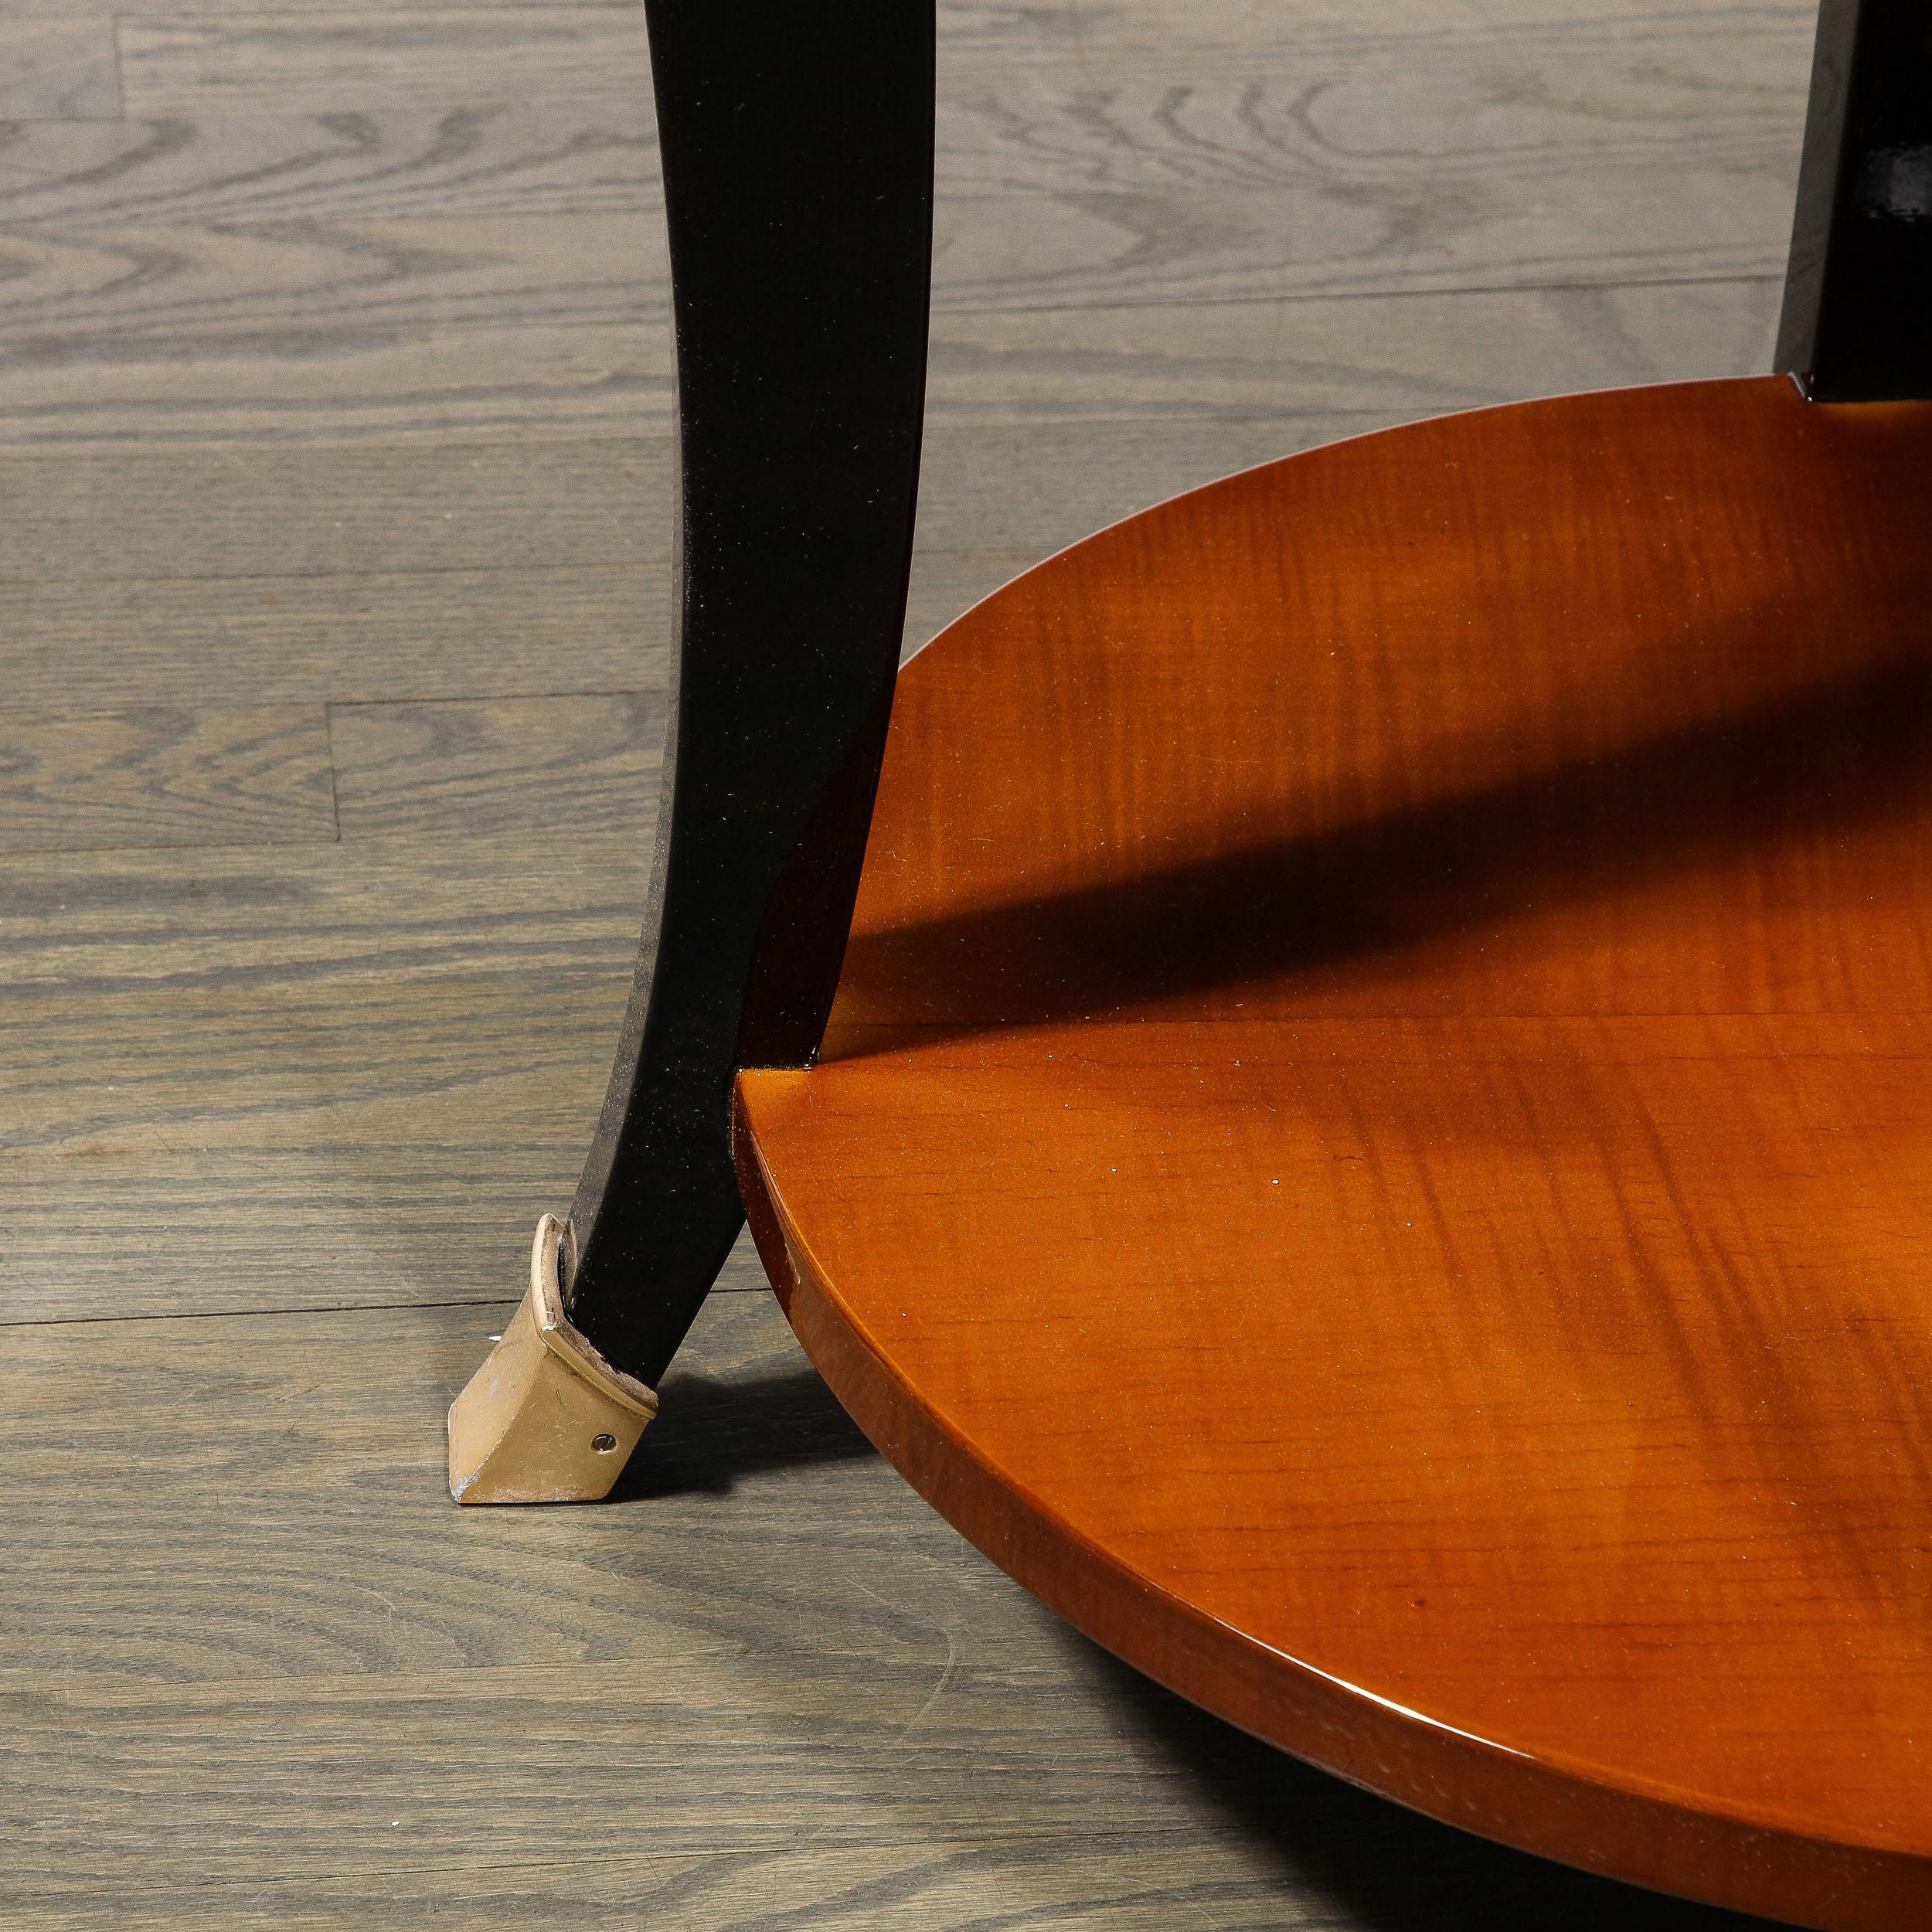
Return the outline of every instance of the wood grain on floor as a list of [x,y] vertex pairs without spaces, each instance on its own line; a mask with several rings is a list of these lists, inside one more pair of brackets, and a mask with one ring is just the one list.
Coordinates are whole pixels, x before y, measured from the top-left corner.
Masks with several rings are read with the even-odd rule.
[[12,19],[0,21],[0,121],[18,123],[112,120],[121,113],[113,29],[106,19]]
[[328,723],[320,709],[154,706],[95,715],[0,710],[0,852],[333,841],[337,835]]
[[561,4],[437,9],[399,15],[381,11],[174,18],[150,15],[124,22],[119,34],[128,112],[134,114],[216,113],[232,108],[328,113],[410,104],[641,94],[648,72],[640,15],[635,8]]
[[[536,831],[519,836],[113,854],[87,868],[45,857],[4,862],[8,997],[0,1002],[0,1054],[10,1074],[0,1114],[0,1182],[10,1204],[6,1302],[27,1294],[36,1311],[66,1316],[440,1300],[495,1293],[539,1209],[566,1201],[608,1065],[648,873],[648,838],[629,829],[655,797],[650,778],[594,842]],[[368,1219],[402,1229],[410,1254],[345,1287],[346,1260]]]
[[[617,1501],[591,1511],[457,1512],[442,1495],[441,1414],[516,1292],[535,1215],[566,1202],[608,1067],[648,877],[669,643],[672,353],[641,12],[635,5],[353,0],[16,0],[0,31],[0,574],[9,611],[0,742],[0,1421],[10,1461],[0,1665],[0,1926],[651,1927],[678,1932],[1076,1926],[1104,1932],[1512,1932],[1740,1927],[1477,1844],[1304,1770],[1173,1702],[1061,1628],[918,1504],[845,1420],[792,1343],[747,1247],[733,1257]],[[1038,557],[1143,505],[1237,467],[1425,414],[1570,389],[1760,370],[1769,362],[1811,34],[1804,0],[1400,0],[1370,16],[1352,0],[942,0],[937,287],[926,479],[908,646]]]
[[344,838],[405,838],[455,832],[474,835],[536,827],[560,839],[594,836],[612,825],[629,825],[640,842],[654,835],[666,706],[662,691],[641,693],[576,694],[482,700],[339,705],[330,711],[338,811]]
[[[1656,15],[1608,5],[1476,20],[1437,0],[1405,0],[1369,30],[1229,8],[1221,45],[1175,26],[1165,46],[1129,9],[1073,32],[1080,9],[964,10],[944,56],[937,232],[935,405],[949,410],[956,369],[975,408],[1093,407],[1097,388],[1132,410],[1228,408],[1231,374],[1244,407],[1335,403],[1354,371],[1416,384],[1468,382],[1458,345],[1549,332],[1546,291],[1682,289],[1754,281],[1764,332],[1789,227],[1809,35],[1802,5],[1712,7]],[[637,9],[570,5],[146,16],[121,23],[131,118],[0,125],[0,436],[22,440],[501,434],[668,418],[665,265]],[[1598,360],[1553,368],[1549,387],[1708,372],[1699,323],[1668,298],[1620,324],[1614,304],[1570,305]],[[1273,313],[1335,298],[1481,292],[1531,298],[1459,332],[1438,311]],[[988,350],[1030,362],[1015,396],[979,379]],[[1279,388],[1253,366],[1288,348]]]

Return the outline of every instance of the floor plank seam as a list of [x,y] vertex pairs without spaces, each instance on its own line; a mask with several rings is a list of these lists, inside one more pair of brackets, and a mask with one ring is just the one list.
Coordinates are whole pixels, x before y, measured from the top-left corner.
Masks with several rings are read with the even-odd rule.
[[[1175,307],[1196,309],[1430,300],[1444,301],[1467,298],[1574,293],[1612,294],[1638,290],[1781,284],[1785,276],[1781,265],[1760,269],[1734,269],[1706,274],[1655,277],[1608,277],[1582,280],[1304,289],[1224,295],[1151,296],[1137,299],[1099,296],[1077,303],[1005,304],[984,308],[935,301],[932,312],[936,322],[941,316],[956,315],[988,318],[1060,314],[1087,315]],[[944,396],[928,396],[928,411],[944,408]],[[936,359],[945,345],[936,345]]]
[[335,744],[334,727],[334,703],[325,700],[321,706],[325,740],[329,778],[331,815],[335,835],[333,842],[340,846],[343,842],[340,805],[341,770]]
[[[403,1301],[227,1308],[0,1318],[0,1329],[38,1329],[80,1325],[304,1317],[352,1313],[403,1314],[443,1309],[492,1308],[513,1309],[518,1302],[515,1294],[508,1291],[480,1297],[431,1301]],[[719,1283],[711,1292],[715,1295],[761,1296],[769,1291],[766,1284]]]

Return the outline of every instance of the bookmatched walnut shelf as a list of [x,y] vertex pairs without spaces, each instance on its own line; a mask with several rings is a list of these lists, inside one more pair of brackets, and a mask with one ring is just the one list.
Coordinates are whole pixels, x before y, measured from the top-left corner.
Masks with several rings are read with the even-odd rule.
[[1773,378],[1574,397],[1437,420],[1303,454],[1163,504],[1048,561],[959,620],[902,675],[852,940],[820,1065],[739,1077],[740,1175],[764,1258],[804,1345],[841,1399],[915,1486],[997,1561],[1103,1644],[1235,1723],[1402,1801],[1501,1839],[1673,1891],[1845,1932],[1932,1923],[1932,405],[1813,405]]

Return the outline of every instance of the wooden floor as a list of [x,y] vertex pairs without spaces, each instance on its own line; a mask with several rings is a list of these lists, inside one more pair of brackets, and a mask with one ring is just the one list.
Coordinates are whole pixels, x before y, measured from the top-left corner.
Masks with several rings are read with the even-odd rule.
[[[629,5],[429,5],[10,0],[0,15],[0,1437],[7,1485],[0,1526],[0,1923],[10,1927],[1097,1927],[1114,1932],[1742,1927],[1479,1845],[1305,1770],[1156,1692],[1061,1627],[930,1515],[871,1452],[804,1362],[744,1250],[665,1388],[665,1409],[613,1507],[572,1512],[457,1512],[443,1494],[442,1413],[518,1294],[535,1216],[566,1200],[614,1042],[648,866],[667,631],[670,395],[665,277],[640,12]],[[945,0],[932,402],[911,643],[1023,564],[1111,518],[1245,463],[1409,417],[1536,393],[1767,367],[1808,65],[1809,9],[1782,0]]]

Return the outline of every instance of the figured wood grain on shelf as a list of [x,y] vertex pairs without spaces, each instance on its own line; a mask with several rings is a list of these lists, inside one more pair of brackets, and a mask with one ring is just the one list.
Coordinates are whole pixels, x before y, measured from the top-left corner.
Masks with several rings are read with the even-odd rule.
[[105,713],[69,713],[0,709],[0,852],[63,849],[329,842],[336,837],[331,753],[325,718],[320,708],[150,706]]
[[[1914,930],[1932,634],[1932,571],[1915,532],[1932,499],[1916,406],[1807,410],[1784,379],[1607,393],[1412,425],[1247,471],[1106,532],[1020,580],[918,662],[888,751],[881,818],[832,1022],[1027,1025],[1118,1011],[1199,1015],[1202,1001],[1233,985],[1244,1015],[1431,1010],[1447,1013],[1916,1012],[1932,990]],[[998,781],[975,816],[939,808],[923,772],[958,786],[969,754],[1091,804],[1048,839],[1032,788]],[[1777,491],[1744,495],[1745,475],[1777,478]]]
[[1932,981],[1923,939],[1932,787],[1932,404],[1816,409],[1768,377],[1578,396],[1419,423],[1290,459],[1166,503],[1043,564],[944,633],[902,679],[852,937],[821,1065],[742,1076],[742,1175],[762,1252],[813,1359],[913,1484],[1031,1587],[1129,1659],[1249,1730],[1471,1829],[1677,1891],[1846,1932],[1913,1932],[1932,1908],[1923,1434],[1932,1326],[1911,1208],[1932,1179]]

